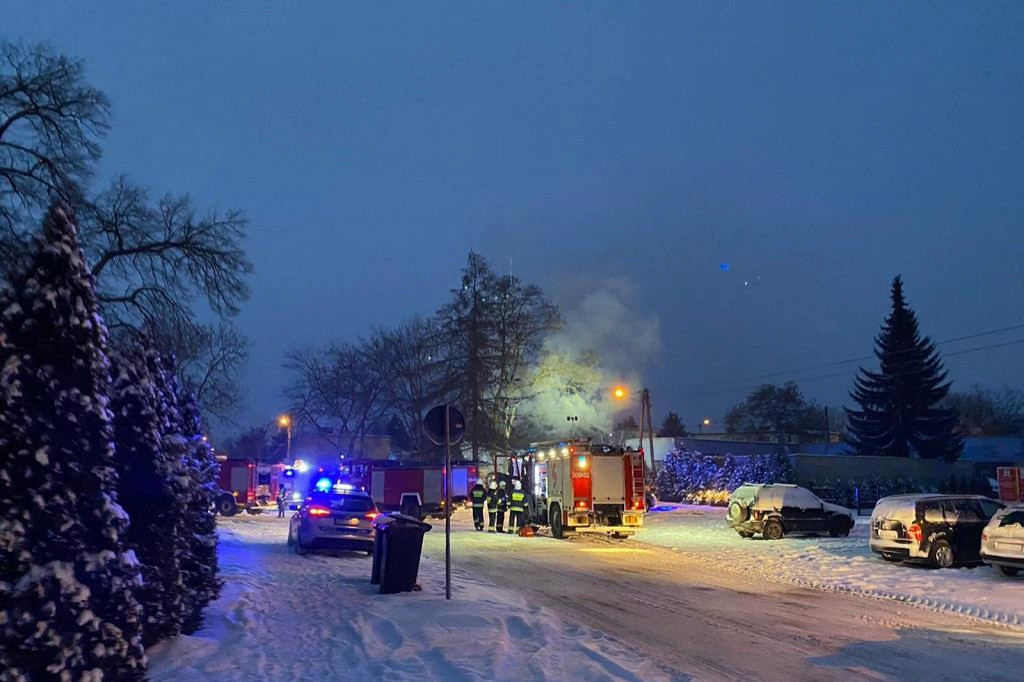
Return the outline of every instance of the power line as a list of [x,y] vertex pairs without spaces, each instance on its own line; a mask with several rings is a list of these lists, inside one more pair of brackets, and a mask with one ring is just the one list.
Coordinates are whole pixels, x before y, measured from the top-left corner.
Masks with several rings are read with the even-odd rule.
[[[1002,342],[945,353],[944,357],[960,356],[993,349],[1021,344],[1024,344],[1024,338]],[[860,368],[851,368],[844,371],[822,375],[802,378],[798,381],[803,384],[815,381],[841,377],[848,377],[857,372]],[[746,387],[736,386],[737,387],[722,387],[702,392],[712,394],[738,390]],[[919,369],[891,373],[900,376],[908,376],[926,371]],[[749,385],[748,388],[756,385]]]
[[[690,388],[695,389],[710,388],[738,383],[743,383],[815,370],[840,366],[851,363],[874,359],[876,355],[873,354],[799,368],[773,372],[750,377],[702,383],[691,385]],[[991,330],[964,335],[933,342],[937,346],[1006,332],[1024,328],[1024,323]],[[890,356],[915,351],[915,348],[892,352]],[[957,352],[943,354],[947,356],[960,354]]]

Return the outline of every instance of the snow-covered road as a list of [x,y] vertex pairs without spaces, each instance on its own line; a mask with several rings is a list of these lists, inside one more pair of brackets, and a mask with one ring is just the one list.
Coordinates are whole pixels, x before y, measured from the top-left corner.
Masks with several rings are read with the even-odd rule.
[[[562,542],[546,538],[524,539],[461,534],[456,544],[459,566],[529,596],[532,603],[544,605],[573,622],[603,630],[662,665],[686,673],[699,680],[790,681],[871,680],[949,682],[972,680],[995,682],[1018,680],[1024,657],[1024,633],[1020,629],[991,625],[949,613],[780,582],[753,569],[757,555],[737,558],[731,570],[721,570],[712,559],[647,544],[659,540],[657,519],[651,529],[630,542],[580,538]],[[441,546],[432,541],[427,548],[436,553]]]
[[[718,510],[684,509],[650,519],[650,528],[635,542],[580,538],[563,541],[475,533],[461,511],[454,524],[455,600],[443,600],[443,527],[439,524],[427,536],[420,579],[424,592],[382,597],[368,584],[369,559],[358,555],[296,557],[285,546],[286,524],[276,519],[244,516],[222,521],[221,561],[226,582],[225,596],[210,609],[205,627],[194,637],[180,637],[151,650],[153,680],[1017,680],[1024,659],[1024,632],[890,600],[869,599],[823,585],[825,574],[843,567],[844,561],[821,562],[824,541],[737,542],[716,530]],[[757,568],[760,552],[777,553],[770,571]],[[934,572],[878,564],[941,582]],[[787,565],[819,580],[786,577]]]
[[424,560],[419,574],[423,592],[382,596],[369,584],[370,558],[356,553],[295,556],[286,545],[287,521],[265,516],[241,516],[220,520],[220,558],[225,587],[223,596],[209,608],[204,626],[196,635],[159,644],[150,651],[152,682],[251,682],[255,679],[282,682],[365,680],[432,682],[519,682],[577,680],[609,682],[682,681],[686,676],[674,675],[583,624],[567,624],[523,595],[495,587],[458,569],[452,602],[444,600],[443,564]]

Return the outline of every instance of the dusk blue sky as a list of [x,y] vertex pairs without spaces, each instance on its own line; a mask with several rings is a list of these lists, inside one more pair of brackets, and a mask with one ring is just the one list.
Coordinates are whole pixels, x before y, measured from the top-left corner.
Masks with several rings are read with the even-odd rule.
[[[580,291],[630,281],[637,321],[660,321],[661,349],[635,364],[654,395],[656,417],[673,408],[691,425],[700,415],[717,418],[764,374],[865,355],[887,310],[890,279],[901,272],[924,331],[938,340],[1024,323],[1024,136],[1024,5],[1019,3],[765,2],[533,2],[499,3],[6,2],[0,15],[0,36],[28,42],[43,41],[86,60],[88,78],[112,98],[115,114],[102,165],[103,175],[124,171],[159,192],[190,192],[201,204],[243,208],[249,216],[253,295],[237,322],[253,340],[243,423],[269,419],[283,407],[283,354],[296,346],[356,336],[414,313],[429,314],[444,301],[470,248],[548,290],[565,309],[572,309]],[[1024,385],[1024,344],[947,358],[955,384]],[[792,375],[809,395],[831,406],[844,402],[852,375],[822,378],[853,365]],[[947,352],[1024,338],[1020,330],[942,346]]]

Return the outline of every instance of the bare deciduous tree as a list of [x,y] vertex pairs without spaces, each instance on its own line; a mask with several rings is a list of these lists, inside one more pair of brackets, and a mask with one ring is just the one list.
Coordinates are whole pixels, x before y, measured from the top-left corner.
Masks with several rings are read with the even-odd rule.
[[389,411],[398,418],[409,437],[413,451],[420,451],[427,447],[423,427],[423,418],[434,405],[444,402],[452,388],[446,383],[447,379],[438,328],[432,321],[419,318],[413,318],[392,331],[385,331],[378,334],[389,377],[386,386],[385,397]]
[[224,419],[238,401],[237,373],[245,359],[247,343],[227,322],[249,295],[246,279],[252,268],[242,247],[247,220],[240,211],[201,213],[187,196],[168,196],[153,202],[145,189],[121,176],[100,194],[90,197],[85,189],[101,152],[98,141],[108,128],[110,105],[105,95],[85,82],[82,62],[53,52],[45,47],[0,43],[0,272],[10,272],[24,252],[38,215],[58,196],[74,207],[82,246],[89,257],[105,319],[114,330],[146,330],[165,354],[178,356],[182,379],[194,387],[204,408]]
[[29,46],[0,41],[0,230],[0,255],[6,270],[22,255],[26,243],[24,236],[54,199],[63,198],[74,206],[101,153],[98,139],[106,133],[109,124],[110,104],[105,94],[83,82],[83,62],[53,52],[45,46]]
[[336,446],[340,454],[348,454],[358,440],[367,434],[371,426],[380,421],[388,411],[384,396],[388,378],[388,369],[380,340],[371,339],[357,344],[337,343],[324,350],[308,349],[290,352],[285,366],[296,375],[286,394],[292,404],[292,411],[317,429],[323,437]]

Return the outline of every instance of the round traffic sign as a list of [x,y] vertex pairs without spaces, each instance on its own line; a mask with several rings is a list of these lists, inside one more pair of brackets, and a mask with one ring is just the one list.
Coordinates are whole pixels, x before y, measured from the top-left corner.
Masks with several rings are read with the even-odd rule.
[[448,445],[454,445],[461,441],[465,431],[465,421],[462,414],[452,405],[438,405],[431,409],[424,419],[424,425],[427,436],[435,445],[445,445],[445,413],[446,407],[448,412]]

